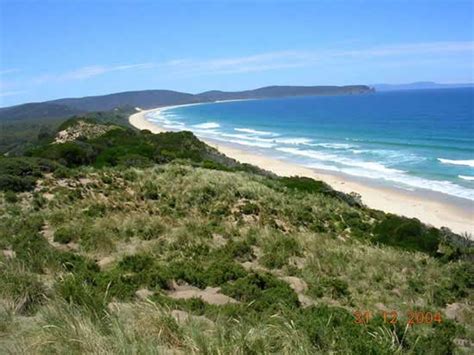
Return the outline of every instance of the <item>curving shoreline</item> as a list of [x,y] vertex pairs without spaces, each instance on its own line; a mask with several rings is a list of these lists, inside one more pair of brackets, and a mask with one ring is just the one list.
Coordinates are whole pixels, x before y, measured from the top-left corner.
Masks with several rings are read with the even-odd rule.
[[[362,200],[368,207],[404,216],[417,218],[423,222],[438,227],[446,226],[457,233],[474,233],[474,204],[470,203],[461,206],[450,199],[437,196],[442,194],[427,194],[382,186],[357,179],[308,168],[264,155],[258,152],[206,139],[199,138],[224,154],[241,162],[258,166],[263,169],[271,171],[281,176],[289,176],[296,175],[305,176],[324,181],[335,189],[346,193],[355,192],[361,195]],[[167,106],[149,110],[143,110],[131,115],[129,119],[130,124],[140,130],[147,129],[154,133],[161,133],[167,130],[146,119],[145,115],[150,112],[155,112],[180,106],[197,105],[201,103],[194,104]]]

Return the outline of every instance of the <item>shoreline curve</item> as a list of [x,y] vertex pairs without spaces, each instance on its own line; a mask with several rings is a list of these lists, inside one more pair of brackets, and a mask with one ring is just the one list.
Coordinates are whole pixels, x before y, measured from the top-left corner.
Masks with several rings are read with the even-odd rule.
[[[438,227],[448,227],[454,232],[460,234],[468,233],[472,239],[474,230],[474,204],[468,203],[462,207],[447,198],[441,198],[404,190],[395,187],[377,186],[377,183],[369,183],[356,178],[351,178],[338,174],[332,174],[285,161],[253,151],[208,139],[198,138],[207,144],[215,148],[222,153],[242,163],[252,164],[281,176],[305,176],[326,182],[334,189],[346,193],[355,192],[359,194],[364,204],[368,207],[390,213],[418,219],[426,224]],[[157,113],[177,107],[204,104],[203,102],[190,104],[167,106],[146,110],[142,110],[129,116],[129,124],[140,130],[148,130],[154,133],[159,133],[170,131],[146,119],[146,115],[151,112]]]

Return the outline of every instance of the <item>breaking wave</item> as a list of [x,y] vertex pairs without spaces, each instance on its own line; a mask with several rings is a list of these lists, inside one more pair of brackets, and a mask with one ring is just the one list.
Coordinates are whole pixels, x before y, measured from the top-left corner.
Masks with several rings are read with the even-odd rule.
[[455,160],[440,158],[437,160],[444,164],[456,165],[460,165],[474,167],[474,160]]

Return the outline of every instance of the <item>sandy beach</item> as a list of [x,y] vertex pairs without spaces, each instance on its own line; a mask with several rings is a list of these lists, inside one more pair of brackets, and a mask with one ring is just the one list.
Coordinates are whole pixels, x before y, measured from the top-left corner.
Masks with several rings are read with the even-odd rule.
[[[474,204],[467,201],[462,205],[455,203],[449,198],[443,198],[441,194],[426,194],[381,186],[349,177],[326,173],[287,162],[252,151],[208,140],[202,139],[208,144],[214,147],[224,154],[241,162],[255,165],[281,176],[305,176],[324,181],[335,189],[346,193],[355,192],[361,195],[363,203],[372,208],[404,216],[417,218],[425,223],[439,228],[445,226],[457,233],[474,233]],[[147,129],[154,133],[159,133],[167,130],[145,119],[145,115],[150,112],[158,112],[164,109],[169,109],[177,106],[168,106],[150,110],[143,110],[130,116],[129,120],[130,124],[141,130]]]

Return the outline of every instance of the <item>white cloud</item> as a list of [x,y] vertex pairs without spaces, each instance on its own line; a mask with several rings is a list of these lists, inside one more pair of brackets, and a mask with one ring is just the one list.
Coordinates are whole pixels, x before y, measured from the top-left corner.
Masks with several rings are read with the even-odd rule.
[[474,54],[474,42],[470,41],[463,42],[441,42],[415,43],[373,47],[358,49],[348,49],[305,51],[287,51],[263,53],[255,55],[226,58],[217,58],[205,60],[177,59],[164,63],[164,65],[168,66],[180,74],[223,74],[253,72],[288,68],[312,66],[326,60],[359,58],[370,59],[375,59],[384,57],[393,58],[398,58],[402,56],[413,55],[419,56],[432,54],[443,55],[447,55],[455,53],[469,53]]
[[434,42],[420,43],[396,45],[375,47],[366,49],[358,50],[341,51],[339,55],[368,56],[391,56],[413,54],[417,55],[424,54],[447,54],[459,52],[474,52],[474,42],[470,41],[466,41],[464,42]]
[[114,66],[107,66],[97,65],[87,66],[72,70],[67,72],[56,74],[45,74],[37,77],[33,79],[33,83],[40,84],[48,82],[57,81],[82,80],[87,79],[108,73],[136,69],[146,69],[151,68],[156,65],[152,63],[141,63],[139,64],[120,65]]
[[11,69],[4,69],[0,70],[0,75],[4,75],[20,72],[20,69],[13,68]]
[[303,52],[293,51],[282,51],[280,52],[272,52],[253,55],[228,58],[219,58],[204,60],[179,59],[170,61],[165,64],[181,73],[218,74],[243,73],[278,69],[303,66],[306,64],[302,60],[305,56]]
[[[431,58],[442,59],[454,54],[474,55],[474,41],[439,41],[436,42],[410,43],[367,47],[309,50],[296,50],[276,51],[244,56],[202,59],[184,58],[178,58],[162,62],[153,62],[133,64],[111,65],[92,65],[82,67],[61,73],[40,75],[29,80],[27,85],[39,85],[69,81],[85,80],[109,73],[125,71],[155,69],[170,75],[188,76],[201,75],[218,75],[269,71],[290,68],[313,67],[319,65],[326,67],[330,65],[355,65],[356,59],[366,61],[372,60],[372,64],[376,63],[382,65],[387,61],[401,65],[405,63],[415,64]],[[3,89],[11,93],[19,87],[6,86],[4,81]],[[17,69],[4,69],[0,74],[9,74],[18,71]]]
[[147,69],[152,67],[155,65],[152,63],[142,63],[138,64],[123,65],[113,66],[102,66],[98,65],[90,66],[83,67],[69,72],[64,73],[58,76],[58,80],[80,80],[85,79],[112,72],[122,71],[134,69]]
[[6,92],[0,92],[0,97],[14,96],[17,95],[25,93],[27,91],[8,91]]

